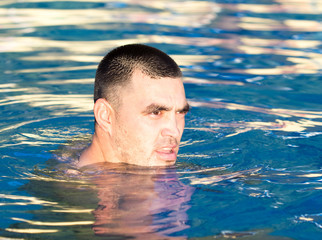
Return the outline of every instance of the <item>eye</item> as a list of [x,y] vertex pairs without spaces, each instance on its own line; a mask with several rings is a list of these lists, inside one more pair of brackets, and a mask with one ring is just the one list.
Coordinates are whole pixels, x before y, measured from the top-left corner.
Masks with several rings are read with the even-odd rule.
[[150,113],[150,114],[154,116],[158,116],[161,115],[161,111],[160,110],[156,110]]
[[189,112],[186,110],[181,110],[183,111],[178,111],[177,114],[184,115],[185,115]]

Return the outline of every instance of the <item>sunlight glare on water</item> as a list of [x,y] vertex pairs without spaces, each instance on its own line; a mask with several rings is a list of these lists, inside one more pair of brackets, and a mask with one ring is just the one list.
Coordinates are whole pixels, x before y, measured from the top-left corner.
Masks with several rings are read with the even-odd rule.
[[[322,27],[321,22],[322,4],[321,0],[250,0],[177,1],[160,0],[150,1],[124,0],[120,1],[98,0],[1,0],[0,5],[0,111],[1,203],[0,238],[7,239],[269,239],[304,239],[313,240],[322,238],[322,184],[322,116],[321,77],[322,55],[321,51]],[[141,43],[159,48],[175,59],[183,71],[186,94],[192,109],[188,115],[177,164],[170,168],[146,168],[124,165],[104,164],[76,170],[73,165],[84,148],[89,144],[94,125],[92,110],[93,79],[98,62],[111,49],[127,43]]]

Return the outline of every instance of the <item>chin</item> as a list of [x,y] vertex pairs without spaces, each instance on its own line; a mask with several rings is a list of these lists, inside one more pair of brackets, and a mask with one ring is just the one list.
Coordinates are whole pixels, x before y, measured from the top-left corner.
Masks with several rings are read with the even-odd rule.
[[166,160],[163,159],[159,160],[151,164],[151,166],[152,166],[159,167],[157,166],[163,167],[168,166],[172,166],[176,163],[176,159],[174,160]]
[[159,156],[154,156],[150,158],[148,158],[144,161],[127,161],[127,163],[139,166],[146,167],[160,167],[173,166],[176,162],[177,158],[176,157],[170,158],[163,158]]

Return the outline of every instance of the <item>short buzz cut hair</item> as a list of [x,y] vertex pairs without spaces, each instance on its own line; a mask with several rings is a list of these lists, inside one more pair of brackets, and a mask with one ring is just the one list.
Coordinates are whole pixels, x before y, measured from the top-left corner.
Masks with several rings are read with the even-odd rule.
[[94,102],[100,98],[104,98],[116,107],[120,101],[118,94],[118,90],[130,82],[132,75],[135,70],[139,70],[151,78],[155,78],[155,79],[164,77],[177,78],[182,78],[182,73],[179,67],[174,60],[165,53],[153,47],[140,44],[130,44],[116,48],[108,53],[102,60],[99,65],[96,72],[94,91]]

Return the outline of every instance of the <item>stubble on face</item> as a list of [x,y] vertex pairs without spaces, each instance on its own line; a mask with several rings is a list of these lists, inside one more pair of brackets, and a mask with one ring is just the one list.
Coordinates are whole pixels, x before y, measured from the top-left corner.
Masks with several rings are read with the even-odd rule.
[[[140,72],[135,75],[135,84],[132,82],[134,77],[128,85],[119,90],[118,95],[120,97],[118,106],[115,110],[115,121],[112,142],[116,158],[121,162],[144,166],[165,166],[174,165],[176,158],[163,159],[159,154],[168,150],[169,146],[177,146],[171,150],[176,157],[179,149],[179,144],[182,132],[178,138],[171,136],[161,136],[160,130],[156,124],[155,120],[150,120],[150,117],[145,116],[144,110],[144,106],[155,103],[164,103],[174,109],[173,101],[168,102],[169,97],[171,100],[177,93],[177,83],[178,79],[168,79],[160,86],[160,82],[151,88],[151,81],[162,81],[162,79],[151,79]],[[181,98],[175,98],[180,102],[184,102],[185,98],[184,93]],[[146,86],[145,81],[150,82],[150,86],[143,90]],[[155,96],[153,91],[157,91]],[[169,88],[173,91],[168,92]],[[160,87],[160,89],[154,90]],[[150,90],[152,90],[152,95]]]
[[116,156],[119,160],[121,162],[129,164],[143,165],[148,166],[150,161],[150,157],[145,157],[145,151],[139,147],[143,145],[142,143],[142,139],[135,135],[131,134],[131,132],[128,128],[128,121],[132,120],[122,118],[122,114],[126,114],[126,109],[122,109],[123,105],[124,106],[120,100],[121,104],[118,107],[115,112],[115,122],[113,142],[114,148],[116,151]]
[[[134,136],[129,133],[124,126],[126,126],[119,120],[115,130],[115,136],[114,141],[115,149],[117,149],[118,158],[123,162],[128,164],[132,164],[144,166],[167,166],[172,165],[176,162],[172,161],[158,161],[154,155],[154,151],[163,147],[163,146],[176,145],[178,146],[178,141],[174,138],[170,137],[162,138],[156,142],[153,146],[153,151],[151,152],[145,149],[142,149],[142,146],[146,146],[145,145],[144,139],[141,139],[140,136]],[[175,152],[178,153],[178,147]]]
[[138,155],[131,146],[137,145],[139,143],[135,140],[132,140],[127,131],[122,124],[118,123],[117,124],[115,132],[115,140],[114,138],[115,149],[117,149],[118,158],[123,162],[130,164],[134,162],[134,158]]

